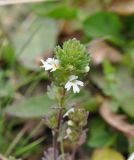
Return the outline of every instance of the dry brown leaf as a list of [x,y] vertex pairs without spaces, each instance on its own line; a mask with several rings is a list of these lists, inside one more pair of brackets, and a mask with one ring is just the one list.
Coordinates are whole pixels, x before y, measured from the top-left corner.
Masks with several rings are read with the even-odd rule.
[[91,53],[92,58],[92,62],[96,65],[101,64],[104,59],[108,59],[113,62],[115,63],[120,62],[122,58],[121,53],[120,51],[114,48],[108,44],[103,40],[101,39],[96,39],[98,40],[93,40],[90,44],[90,46],[88,48],[89,53]]
[[115,12],[121,15],[126,15],[124,16],[129,15],[130,15],[134,14],[134,0],[117,0],[113,2],[111,6],[110,6],[108,10]]
[[134,125],[128,123],[126,120],[127,117],[123,115],[115,114],[117,113],[112,112],[109,106],[108,101],[104,101],[102,104],[102,106],[101,106],[99,111],[100,113],[100,114],[105,121],[111,126],[124,134],[125,136],[130,137],[134,137]]

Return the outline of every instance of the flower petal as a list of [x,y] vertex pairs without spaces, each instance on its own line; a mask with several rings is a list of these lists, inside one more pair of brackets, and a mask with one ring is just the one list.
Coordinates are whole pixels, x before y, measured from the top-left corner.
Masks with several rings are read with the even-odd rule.
[[45,68],[45,70],[50,70],[52,68],[51,64],[49,64],[45,61],[42,59],[39,60],[44,64],[40,67]]
[[52,69],[49,71],[52,72],[54,71],[58,68],[51,67]]
[[55,64],[58,68],[59,64],[59,60],[57,59],[55,59]]
[[68,91],[71,89],[72,85],[72,83],[68,81],[65,85],[65,87],[67,90]]
[[39,67],[44,67],[45,63],[46,62],[42,59],[40,59],[40,60],[43,65]]
[[80,86],[84,86],[84,83],[82,81],[76,80],[76,84]]
[[53,58],[49,58],[45,61],[42,59],[39,60],[44,64],[40,67],[45,68],[45,70],[50,70],[50,72],[52,72],[56,70],[59,66],[59,60]]
[[46,62],[51,64],[54,63],[54,58],[48,58],[46,61]]
[[44,66],[45,70],[51,70],[52,69],[52,65],[51,65],[46,62],[45,62]]
[[77,84],[73,84],[73,89],[74,93],[79,93],[80,91],[80,90]]
[[68,110],[63,116],[63,118],[69,115],[69,113],[74,112],[74,108],[72,108]]
[[134,153],[132,153],[128,159],[129,160],[134,160]]
[[72,75],[69,77],[69,81],[72,81],[77,79],[78,77],[79,76]]

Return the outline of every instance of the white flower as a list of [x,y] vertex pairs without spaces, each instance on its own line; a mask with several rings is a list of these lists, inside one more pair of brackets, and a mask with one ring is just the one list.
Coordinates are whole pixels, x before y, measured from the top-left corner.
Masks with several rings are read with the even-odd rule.
[[40,67],[45,68],[45,70],[50,70],[50,72],[52,72],[59,68],[59,60],[53,58],[49,58],[45,61],[42,59],[39,60],[44,64]]
[[85,72],[89,72],[90,68],[91,67],[87,66],[85,68]]
[[63,116],[63,118],[69,115],[69,113],[74,112],[74,108],[72,108],[68,110]]
[[72,86],[73,88],[73,92],[75,93],[79,93],[80,91],[79,87],[77,86],[82,86],[85,84],[81,81],[77,80],[78,78],[78,76],[72,75],[71,77],[70,75],[69,81],[65,84],[65,88],[66,88],[68,92],[71,88]]
[[134,160],[134,154],[133,152],[127,160]]

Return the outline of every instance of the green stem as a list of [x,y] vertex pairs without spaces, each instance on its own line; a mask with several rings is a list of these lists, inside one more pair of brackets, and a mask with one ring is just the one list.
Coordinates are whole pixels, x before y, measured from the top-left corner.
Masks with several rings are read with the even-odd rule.
[[53,159],[56,160],[57,158],[57,153],[56,155],[57,149],[57,133],[54,129],[53,134]]
[[64,149],[63,140],[62,138],[60,142],[60,146],[61,152],[62,160],[65,160]]
[[[60,107],[58,117],[58,123],[57,128],[54,132],[53,137],[53,142],[54,154],[53,152],[54,156],[54,160],[56,160],[56,152],[58,144],[57,139],[58,141],[59,131],[61,127],[62,115],[62,113],[64,105],[65,94],[65,90],[63,87],[62,91],[61,96],[59,103],[59,109]],[[64,148],[62,143],[61,153],[64,153]],[[63,155],[64,157],[64,154]]]

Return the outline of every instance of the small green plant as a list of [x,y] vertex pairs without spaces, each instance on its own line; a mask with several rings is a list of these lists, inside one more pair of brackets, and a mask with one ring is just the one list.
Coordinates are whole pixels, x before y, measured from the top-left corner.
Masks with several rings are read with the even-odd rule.
[[[48,94],[51,98],[55,99],[57,103],[55,107],[54,106],[54,111],[47,117],[45,117],[45,123],[46,123],[48,127],[52,129],[53,141],[53,148],[49,149],[48,152],[45,152],[44,160],[52,159],[52,154],[53,156],[53,160],[58,160],[63,159],[61,160],[69,159],[69,157],[73,157],[71,158],[74,159],[77,147],[83,143],[80,139],[84,139],[83,136],[85,137],[86,131],[82,128],[86,125],[87,121],[88,112],[82,107],[73,105],[70,103],[70,99],[71,95],[75,94],[80,92],[80,88],[84,86],[84,82],[82,80],[86,74],[89,70],[89,63],[90,59],[89,55],[86,51],[85,47],[77,40],[76,39],[72,39],[65,42],[64,41],[63,47],[58,46],[55,48],[54,57],[52,58],[48,58],[45,62],[42,58],[41,61],[43,65],[41,67],[45,69],[46,71],[50,71],[49,74],[52,80],[52,83],[48,90]],[[67,153],[64,153],[64,146],[63,142],[68,140],[71,144],[72,143],[73,148],[72,155],[68,155]]]

